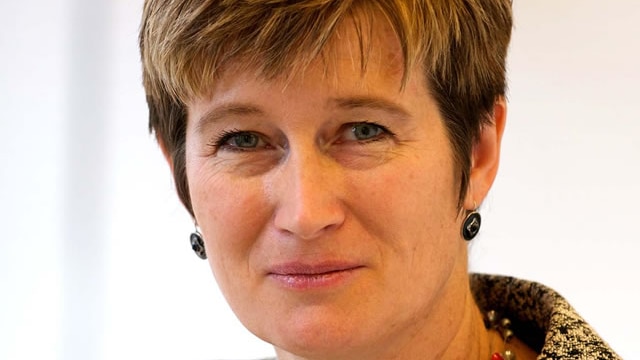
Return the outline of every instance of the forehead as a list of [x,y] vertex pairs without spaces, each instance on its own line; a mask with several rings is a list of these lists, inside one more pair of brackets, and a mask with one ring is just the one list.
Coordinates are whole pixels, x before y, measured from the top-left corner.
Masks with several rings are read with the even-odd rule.
[[196,97],[201,99],[215,97],[215,89],[227,80],[241,74],[245,78],[252,78],[259,81],[280,82],[285,87],[306,77],[313,77],[317,80],[336,84],[344,80],[347,74],[350,78],[359,77],[363,82],[374,77],[388,82],[393,82],[392,86],[399,90],[403,87],[404,77],[410,73],[405,68],[405,60],[399,39],[386,17],[380,13],[374,12],[368,16],[357,13],[342,19],[331,36],[316,55],[311,48],[285,63],[275,65],[253,53],[247,53],[240,55],[221,68],[216,77],[204,91]]
[[320,57],[324,64],[328,74],[336,63],[347,62],[351,63],[353,72],[359,71],[363,77],[368,70],[379,72],[383,75],[393,77],[402,76],[404,72],[404,58],[401,45],[396,34],[384,16],[376,13],[373,18],[363,22],[359,18],[349,17],[339,25]]

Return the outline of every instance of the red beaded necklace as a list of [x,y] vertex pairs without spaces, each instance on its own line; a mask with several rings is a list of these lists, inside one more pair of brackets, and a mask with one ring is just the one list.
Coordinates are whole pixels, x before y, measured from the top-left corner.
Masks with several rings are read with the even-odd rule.
[[[499,319],[496,311],[492,310],[486,313],[485,326],[489,329],[497,331],[500,335],[504,343],[505,347],[508,342],[513,338],[513,331],[510,329],[511,323],[507,317]],[[515,360],[516,358],[515,354],[511,350],[507,349],[503,352],[496,352],[491,355],[491,360]]]

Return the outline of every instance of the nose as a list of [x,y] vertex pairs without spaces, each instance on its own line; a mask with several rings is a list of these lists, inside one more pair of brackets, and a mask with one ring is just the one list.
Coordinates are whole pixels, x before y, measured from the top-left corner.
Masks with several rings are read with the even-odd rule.
[[341,226],[345,219],[345,210],[341,193],[343,187],[344,174],[340,166],[318,148],[306,149],[308,150],[291,151],[274,180],[273,189],[275,190],[276,210],[274,222],[278,230],[299,239],[312,239],[317,238]]

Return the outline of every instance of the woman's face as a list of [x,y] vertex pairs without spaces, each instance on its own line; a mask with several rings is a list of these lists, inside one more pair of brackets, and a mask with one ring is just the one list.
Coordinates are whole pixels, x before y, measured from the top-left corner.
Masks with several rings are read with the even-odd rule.
[[384,28],[375,29],[366,73],[360,72],[359,45],[353,31],[345,28],[325,59],[290,79],[258,80],[253,71],[228,70],[214,86],[211,97],[196,100],[188,105],[186,167],[194,213],[203,235],[210,266],[231,307],[249,330],[284,351],[306,354],[337,354],[353,350],[363,354],[413,334],[431,320],[431,313],[457,307],[461,294],[448,288],[466,277],[466,247],[460,236],[460,218],[456,207],[458,183],[443,122],[421,72],[412,68],[407,86],[400,91],[402,74],[401,53],[394,36]]

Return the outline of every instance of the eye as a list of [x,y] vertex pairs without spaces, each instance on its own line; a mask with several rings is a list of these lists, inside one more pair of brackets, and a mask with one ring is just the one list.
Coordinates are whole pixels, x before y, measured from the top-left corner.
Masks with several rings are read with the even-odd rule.
[[232,130],[234,131],[223,132],[211,145],[218,150],[239,151],[251,151],[260,148],[266,148],[268,145],[259,134],[253,132]]
[[387,130],[384,126],[373,123],[367,122],[361,122],[357,123],[347,124],[347,131],[343,134],[347,140],[364,142],[371,141],[379,140],[387,135],[391,135],[391,132]]
[[368,123],[360,123],[352,126],[351,130],[354,136],[358,140],[367,140],[378,137],[384,130],[379,126],[374,124]]
[[259,136],[255,134],[247,132],[243,132],[230,136],[226,142],[227,144],[235,147],[244,148],[255,148],[259,144],[260,140]]

